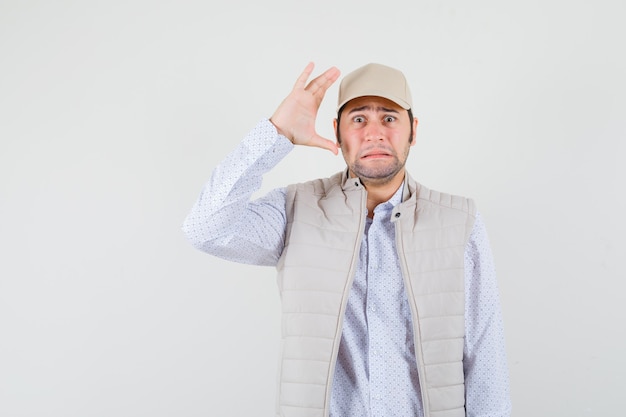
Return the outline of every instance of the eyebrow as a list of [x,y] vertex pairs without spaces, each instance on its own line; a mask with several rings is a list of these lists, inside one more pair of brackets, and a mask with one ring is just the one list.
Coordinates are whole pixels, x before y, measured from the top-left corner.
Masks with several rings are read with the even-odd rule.
[[399,113],[396,109],[383,107],[381,106],[375,108],[375,110],[372,106],[366,105],[352,109],[347,113],[350,114],[357,112],[360,112],[366,110],[373,110],[380,111],[384,112]]

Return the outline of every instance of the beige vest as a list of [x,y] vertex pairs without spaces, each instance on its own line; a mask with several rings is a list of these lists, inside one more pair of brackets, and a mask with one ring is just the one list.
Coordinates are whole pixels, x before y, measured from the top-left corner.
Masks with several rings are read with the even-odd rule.
[[[366,219],[366,191],[358,179],[346,177],[346,173],[338,173],[332,177],[290,186],[287,195],[287,225],[285,247],[278,265],[278,282],[282,303],[282,349],[278,374],[277,417],[327,417],[335,365],[341,337],[344,312],[355,271]],[[472,200],[430,190],[413,181],[407,173],[402,203],[393,210],[392,221],[395,225],[396,243],[412,315],[416,358],[425,417],[465,417],[465,402],[463,364],[464,330],[464,251],[475,220],[475,207]]]

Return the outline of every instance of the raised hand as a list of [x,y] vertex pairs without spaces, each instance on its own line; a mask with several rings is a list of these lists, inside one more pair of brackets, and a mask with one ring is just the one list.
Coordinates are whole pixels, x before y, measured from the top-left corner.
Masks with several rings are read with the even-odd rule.
[[290,94],[283,100],[270,119],[279,132],[295,144],[318,147],[329,150],[335,154],[339,151],[334,141],[319,136],[314,128],[318,110],[328,88],[338,79],[340,71],[333,66],[307,84],[308,79],[313,71],[314,65],[311,61],[306,67],[297,80]]

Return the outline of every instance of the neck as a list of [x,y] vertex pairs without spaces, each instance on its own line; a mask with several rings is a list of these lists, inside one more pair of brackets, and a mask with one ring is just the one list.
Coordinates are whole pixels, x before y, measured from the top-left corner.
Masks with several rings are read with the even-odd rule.
[[378,205],[387,201],[394,195],[402,183],[405,177],[405,171],[403,170],[395,175],[391,180],[381,183],[362,178],[361,180],[367,191],[367,201],[368,217],[373,218],[374,210]]

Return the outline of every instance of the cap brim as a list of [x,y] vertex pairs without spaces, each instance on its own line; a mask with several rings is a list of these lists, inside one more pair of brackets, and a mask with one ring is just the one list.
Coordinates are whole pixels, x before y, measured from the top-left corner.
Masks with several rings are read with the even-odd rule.
[[357,95],[350,96],[344,99],[337,107],[337,112],[347,103],[352,100],[357,98],[369,96],[380,97],[387,99],[395,103],[404,109],[408,110],[412,107],[406,101],[392,95],[378,91],[372,90],[369,91],[361,92]]

